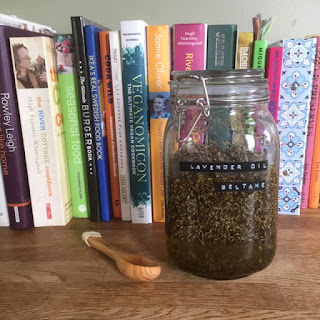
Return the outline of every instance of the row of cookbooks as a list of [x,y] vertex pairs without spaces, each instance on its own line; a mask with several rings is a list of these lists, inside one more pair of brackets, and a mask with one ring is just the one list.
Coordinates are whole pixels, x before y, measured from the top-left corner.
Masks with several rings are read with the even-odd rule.
[[[149,26],[143,20],[121,21],[119,31],[113,31],[83,17],[71,17],[72,35],[58,35],[48,27],[32,31],[19,29],[19,25],[1,26],[0,77],[1,106],[0,111],[0,146],[2,173],[7,206],[0,210],[8,212],[9,222],[12,228],[19,229],[35,226],[65,225],[74,217],[90,217],[92,221],[109,221],[112,216],[136,223],[149,223],[153,221],[164,221],[163,143],[164,130],[172,109],[169,103],[169,83],[171,70],[215,70],[257,68],[266,70],[265,75],[269,80],[270,96],[269,109],[278,125],[281,143],[279,199],[279,213],[298,214],[306,201],[310,203],[311,195],[316,195],[314,204],[318,207],[320,182],[312,181],[318,177],[317,142],[320,138],[320,129],[316,130],[318,101],[317,64],[316,54],[318,37],[286,40],[268,46],[266,36],[273,19],[263,20],[259,15],[253,19],[253,32],[239,32],[236,25],[209,25],[201,23]],[[6,226],[5,214],[0,213],[0,220]],[[311,153],[311,162],[307,162],[307,155]],[[310,187],[305,188],[308,178]]]

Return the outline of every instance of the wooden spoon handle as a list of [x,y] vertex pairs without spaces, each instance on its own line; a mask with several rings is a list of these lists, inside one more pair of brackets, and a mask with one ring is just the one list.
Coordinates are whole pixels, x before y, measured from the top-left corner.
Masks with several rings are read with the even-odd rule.
[[99,251],[106,255],[112,259],[116,261],[119,257],[121,255],[121,251],[117,249],[99,237],[89,236],[87,239],[88,244]]

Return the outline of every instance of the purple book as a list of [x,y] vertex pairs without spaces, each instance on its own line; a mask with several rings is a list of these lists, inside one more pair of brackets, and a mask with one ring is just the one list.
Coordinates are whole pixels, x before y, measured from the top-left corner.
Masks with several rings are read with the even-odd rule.
[[18,230],[33,227],[33,220],[30,196],[27,172],[26,168],[23,143],[20,122],[12,62],[10,50],[9,37],[15,37],[44,36],[42,34],[7,26],[0,26],[0,99],[1,103],[0,110],[0,156],[9,215],[10,223],[11,228]]

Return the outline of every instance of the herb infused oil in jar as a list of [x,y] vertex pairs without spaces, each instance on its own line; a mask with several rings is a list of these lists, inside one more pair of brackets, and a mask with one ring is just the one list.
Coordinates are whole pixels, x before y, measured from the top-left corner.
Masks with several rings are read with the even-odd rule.
[[216,279],[233,279],[250,275],[267,267],[272,261],[275,254],[277,237],[279,150],[279,138],[276,125],[268,110],[269,94],[267,80],[262,78],[260,70],[231,70],[229,71],[209,71],[173,72],[173,80],[171,84],[171,102],[174,112],[166,127],[164,145],[165,215],[166,244],[169,255],[181,269],[200,276]]

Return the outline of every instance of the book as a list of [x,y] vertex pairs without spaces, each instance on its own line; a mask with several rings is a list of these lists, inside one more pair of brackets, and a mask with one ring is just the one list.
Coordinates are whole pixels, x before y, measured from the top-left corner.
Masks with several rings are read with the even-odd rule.
[[48,37],[11,37],[10,42],[18,101],[19,110],[30,190],[34,224],[35,227],[42,226],[64,226],[72,219],[72,209],[64,133],[61,111],[55,53],[54,40]]
[[[187,71],[206,70],[206,66],[207,58],[206,60],[207,48],[207,24],[199,23],[195,23],[193,24],[175,24],[173,27],[173,61],[174,63],[173,67],[174,71]],[[198,108],[193,108],[185,111],[184,124],[181,130],[181,135],[180,133],[181,140],[186,140],[190,136],[194,144],[202,144],[204,141],[204,133],[202,129],[204,122],[202,118],[197,122],[197,126],[191,131],[193,124],[199,113]]]
[[265,69],[266,61],[266,52],[268,44],[267,40],[255,40],[253,44],[253,46],[252,67],[254,69]]
[[268,109],[277,124],[278,112],[279,101],[280,95],[280,80],[282,68],[283,46],[280,47],[268,47],[266,55],[266,63],[265,76],[268,80],[270,96],[270,99],[268,105]]
[[[302,190],[301,201],[301,208],[303,209],[308,208],[309,197],[309,193],[311,185],[311,179],[312,161],[314,148],[316,125],[317,115],[318,111],[318,107],[320,84],[320,37],[315,37],[316,41],[316,50],[314,64],[312,88],[311,94],[310,107],[307,136],[304,167],[303,178]],[[314,206],[318,207],[319,199],[319,194],[320,190],[319,188],[317,194],[318,200],[315,201]]]
[[184,24],[173,24],[173,70],[177,71],[206,70],[207,41],[207,24],[203,23],[188,23]]
[[225,25],[208,25],[207,46],[207,70],[223,70],[234,69],[235,65],[236,49],[238,32],[237,29],[237,25],[233,24],[229,24]]
[[8,212],[7,208],[7,204],[4,186],[3,177],[1,167],[0,169],[0,227],[6,227],[10,225]]
[[71,19],[72,32],[75,48],[75,63],[77,79],[80,107],[80,114],[83,138],[85,149],[85,157],[87,180],[89,193],[90,213],[90,217],[91,221],[97,222],[101,220],[100,201],[97,170],[96,155],[96,149],[94,141],[94,135],[93,114],[91,101],[90,84],[86,49],[85,42],[84,29],[85,25],[95,25],[103,29],[104,27],[99,25],[92,21],[81,16],[73,16]]
[[22,19],[18,18],[17,16],[13,15],[0,14],[0,25],[4,25],[26,30],[32,31],[45,34],[52,35],[56,33],[55,29],[54,31],[50,26],[43,25],[35,22]]
[[121,56],[120,35],[119,31],[110,31],[109,34],[110,52],[112,75],[112,84],[114,105],[115,121],[115,130],[117,149],[117,156],[119,172],[120,195],[121,209],[121,217],[123,221],[130,221],[131,219],[130,183],[129,162],[126,135],[125,113],[122,74]]
[[96,148],[96,155],[100,199],[101,221],[110,221],[112,215],[111,194],[110,185],[109,162],[106,129],[106,122],[104,102],[102,79],[102,75],[100,54],[99,33],[102,29],[93,25],[85,25],[85,39],[87,55],[87,60],[89,73],[91,100],[93,116],[94,132],[94,140]]
[[278,212],[281,214],[292,214],[296,215],[300,214],[302,186],[306,147],[306,136],[310,110],[311,94],[313,77],[316,42],[315,38],[309,39],[289,39],[283,40],[283,59],[281,79],[279,108],[278,117],[278,128],[280,139],[280,163]]
[[152,223],[152,210],[151,187],[149,143],[148,98],[147,75],[146,36],[146,28],[147,24],[141,20],[120,21],[121,46],[122,50],[123,78],[124,102],[125,108],[127,145],[129,157],[130,187],[131,195],[131,215],[133,223]]
[[100,52],[102,75],[102,80],[104,96],[105,113],[106,121],[106,131],[109,161],[109,171],[111,190],[112,211],[114,217],[121,218],[120,184],[118,162],[118,153],[116,139],[115,118],[114,101],[112,83],[112,75],[110,51],[109,31],[99,31]]
[[149,109],[150,111],[150,143],[151,163],[152,185],[152,204],[153,220],[157,222],[164,222],[165,218],[164,182],[163,161],[163,147],[164,131],[171,112],[169,101],[170,89],[169,83],[171,67],[171,27],[168,25],[157,25],[155,26],[147,26],[147,44],[148,66]]
[[[309,191],[308,197],[303,192],[302,197],[303,201],[302,208],[306,207],[305,206],[305,202],[307,202],[307,207],[312,208],[318,208],[319,206],[320,181],[319,177],[320,163],[320,114],[319,110],[320,100],[319,92],[320,88],[320,38],[318,35],[316,38],[317,43],[315,60],[314,67],[314,72],[311,101],[307,142],[307,146],[306,159],[309,151],[309,158],[312,153],[312,160],[308,168],[305,164],[305,170],[310,171],[310,175],[309,190],[303,189],[303,191]],[[309,133],[309,128],[312,130]],[[312,135],[314,136],[312,139]]]
[[80,105],[78,96],[74,63],[74,46],[71,34],[60,34],[55,36],[55,46],[57,62],[58,80],[60,94],[61,108],[64,123],[67,159],[71,193],[73,217],[80,218],[87,218],[90,216],[89,207],[88,188],[86,178],[84,151],[84,146],[81,132],[79,108]]
[[253,23],[253,27],[254,39],[253,47],[252,68],[255,69],[260,69],[264,70],[266,63],[266,54],[268,43],[266,37],[274,21],[274,17],[266,19],[262,19],[260,14],[256,15],[258,16],[252,18]]
[[238,37],[237,47],[236,60],[236,69],[250,69],[252,66],[252,48],[254,39],[253,34],[253,32],[239,32]]
[[12,229],[24,229],[33,227],[33,220],[30,194],[22,135],[17,97],[16,92],[9,38],[18,36],[29,37],[41,36],[41,34],[8,26],[0,26],[0,41],[1,45],[0,56],[0,95],[1,99],[0,118],[0,148],[2,171],[6,195],[10,225]]

